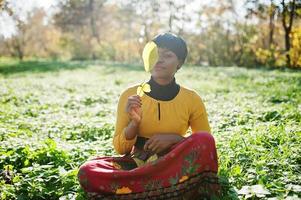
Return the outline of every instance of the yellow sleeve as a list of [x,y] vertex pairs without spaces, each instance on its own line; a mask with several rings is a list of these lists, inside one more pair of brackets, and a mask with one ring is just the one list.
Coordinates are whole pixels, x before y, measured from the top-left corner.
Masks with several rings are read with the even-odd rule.
[[200,96],[196,93],[193,94],[195,94],[193,98],[192,99],[192,104],[191,102],[192,108],[189,118],[189,124],[192,130],[192,133],[203,131],[210,133],[211,133],[211,130],[209,125],[208,118],[204,103],[203,102]]
[[117,153],[121,154],[125,154],[130,152],[132,148],[136,141],[137,137],[131,140],[127,140],[125,137],[125,130],[128,125],[130,121],[130,120],[127,113],[126,112],[126,106],[127,100],[129,95],[128,92],[124,92],[120,97],[118,104],[117,111],[117,116],[116,120],[115,131],[113,139],[113,146]]

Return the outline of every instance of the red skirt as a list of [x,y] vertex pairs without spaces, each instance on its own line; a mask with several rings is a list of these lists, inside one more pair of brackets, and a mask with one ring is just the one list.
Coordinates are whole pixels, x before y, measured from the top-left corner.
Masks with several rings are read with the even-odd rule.
[[219,194],[219,188],[217,175],[218,167],[217,156],[214,138],[211,134],[205,133],[194,133],[177,144],[172,147],[169,152],[155,160],[140,167],[135,167],[136,164],[133,158],[129,156],[119,157],[100,157],[89,161],[83,164],[79,170],[78,177],[80,184],[91,199],[144,199],[148,198],[155,199],[180,199],[185,195],[189,195],[195,197],[213,198],[211,197]]

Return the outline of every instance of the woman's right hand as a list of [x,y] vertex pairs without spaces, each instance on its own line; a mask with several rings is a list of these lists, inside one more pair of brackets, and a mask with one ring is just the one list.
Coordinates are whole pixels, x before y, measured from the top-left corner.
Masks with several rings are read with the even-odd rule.
[[141,104],[142,106],[141,98],[137,95],[131,95],[133,96],[129,96],[128,99],[126,106],[126,111],[128,114],[130,118],[134,123],[139,124],[141,122],[142,118],[142,113]]

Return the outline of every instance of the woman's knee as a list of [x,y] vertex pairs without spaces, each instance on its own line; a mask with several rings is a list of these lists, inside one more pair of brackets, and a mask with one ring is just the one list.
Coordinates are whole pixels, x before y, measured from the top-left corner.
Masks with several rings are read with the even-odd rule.
[[190,137],[192,137],[193,141],[196,141],[198,143],[202,143],[206,144],[215,148],[215,140],[212,134],[205,132],[197,132],[193,133]]
[[88,163],[84,163],[84,164],[80,166],[78,172],[77,176],[80,183],[84,183],[82,182],[86,180],[89,173],[89,167],[90,169],[89,165],[86,164]]

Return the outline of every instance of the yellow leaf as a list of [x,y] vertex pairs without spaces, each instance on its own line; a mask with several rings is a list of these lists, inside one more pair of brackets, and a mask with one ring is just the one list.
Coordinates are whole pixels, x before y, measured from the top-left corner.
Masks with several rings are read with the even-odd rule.
[[146,91],[147,93],[151,91],[150,85],[147,83],[143,83],[137,87],[137,91],[136,92],[138,96],[142,97]]
[[157,154],[155,154],[151,156],[145,161],[144,161],[138,158],[133,157],[133,158],[136,163],[138,167],[140,167],[146,164],[154,161],[158,159],[158,158]]
[[147,162],[148,163],[154,161],[158,159],[158,158],[157,154],[155,154],[151,156],[147,159],[146,163]]
[[128,194],[132,192],[132,190],[131,190],[127,187],[121,187],[123,188],[119,188],[116,190],[116,194]]
[[133,159],[139,168],[140,167],[142,166],[145,165],[145,161],[142,160],[138,158],[133,157]]
[[146,44],[143,50],[142,56],[144,64],[144,67],[146,72],[150,72],[157,61],[159,56],[158,53],[158,49],[156,44],[152,41]]
[[186,176],[182,176],[179,180],[179,183],[181,183],[188,179],[190,177]]
[[121,167],[118,163],[114,162],[112,162],[113,167],[116,169],[121,169]]
[[150,92],[151,90],[150,85],[148,83],[144,83],[146,84],[143,84],[142,89],[144,92]]
[[140,86],[142,85],[138,86],[137,91],[138,92],[136,92],[138,96],[142,97],[144,94],[143,89],[142,91],[142,86]]

